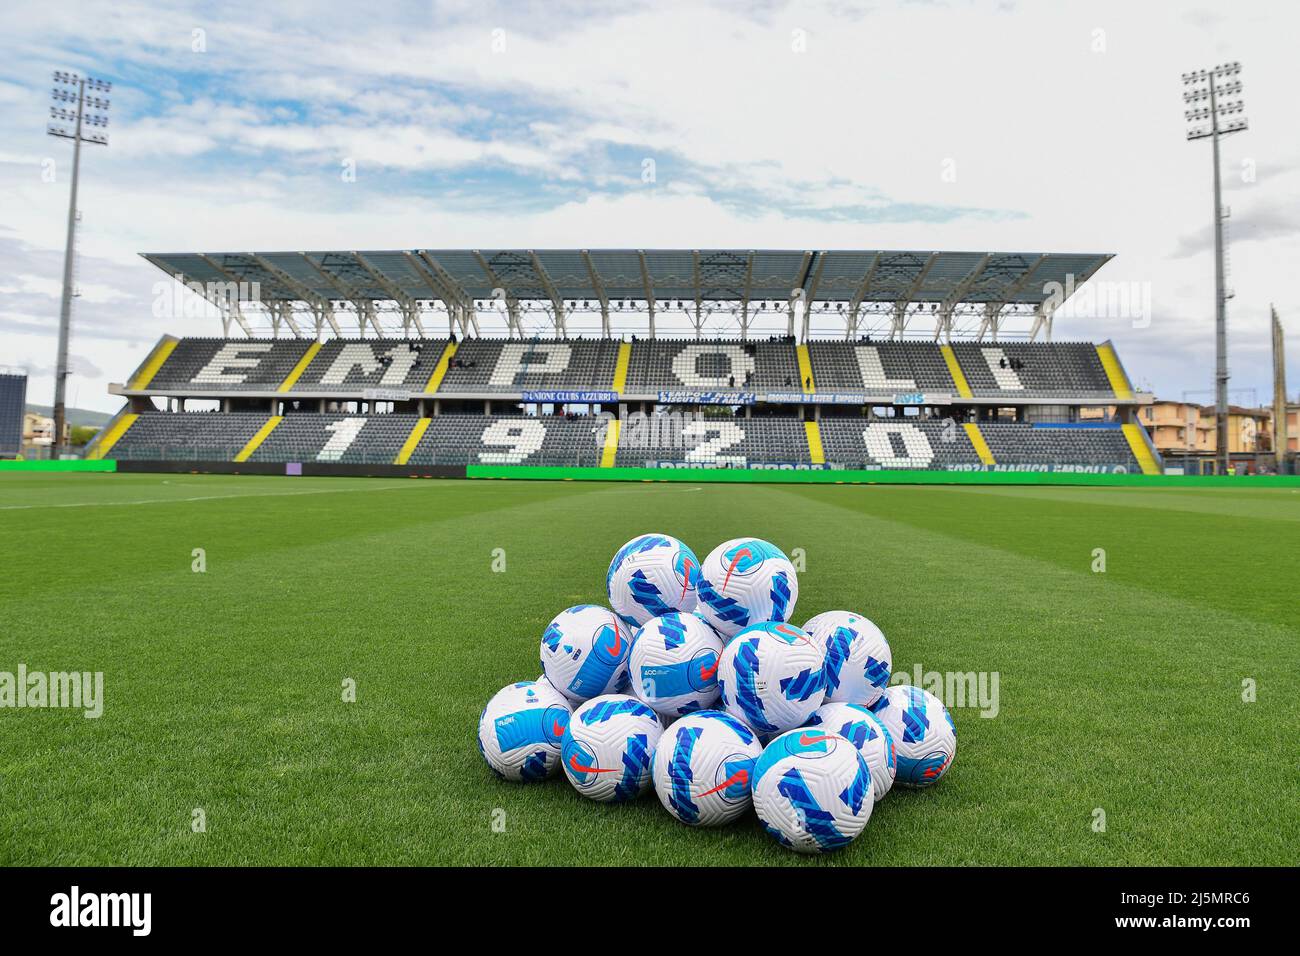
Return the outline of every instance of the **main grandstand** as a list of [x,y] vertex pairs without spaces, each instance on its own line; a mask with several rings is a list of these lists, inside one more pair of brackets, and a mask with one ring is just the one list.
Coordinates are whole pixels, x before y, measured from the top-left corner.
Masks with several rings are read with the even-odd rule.
[[[946,252],[713,250],[415,250],[405,251],[146,255],[147,260],[210,301],[222,318],[221,338],[162,338],[126,383],[110,387],[126,404],[88,451],[139,468],[418,474],[473,465],[1159,472],[1160,462],[1135,412],[1152,397],[1135,391],[1111,343],[1052,341],[1053,312],[1109,259],[1107,255]],[[484,331],[490,320],[502,325],[499,336]]]

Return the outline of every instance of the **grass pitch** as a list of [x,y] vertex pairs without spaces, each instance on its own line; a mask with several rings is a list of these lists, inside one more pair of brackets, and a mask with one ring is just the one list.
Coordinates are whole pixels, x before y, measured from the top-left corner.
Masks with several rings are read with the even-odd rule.
[[[91,720],[71,710],[0,710],[0,864],[106,864],[1256,864],[1295,865],[1300,838],[1300,784],[1295,737],[1300,711],[1296,585],[1300,578],[1300,492],[1289,490],[630,484],[116,475],[0,476],[0,671],[104,671],[104,716]],[[783,851],[749,817],[715,832],[678,825],[651,794],[628,806],[602,806],[580,797],[562,778],[531,787],[498,782],[481,762],[473,736],[482,703],[503,684],[537,676],[539,634],[554,612],[578,602],[604,603],[604,569],[618,545],[651,529],[683,537],[702,557],[720,541],[748,533],[806,553],[795,621],[838,607],[871,616],[891,639],[897,671],[998,672],[999,714],[954,710],[960,745],[954,766],[938,787],[921,793],[896,788],[876,809],[864,835],[842,853],[812,860]],[[192,572],[194,548],[205,549],[207,573]],[[356,681],[356,703],[341,700],[346,679]],[[195,809],[203,810],[207,832],[192,832]],[[1255,682],[1257,701],[1242,701],[1245,679]],[[492,571],[495,548],[504,551],[505,572]]]

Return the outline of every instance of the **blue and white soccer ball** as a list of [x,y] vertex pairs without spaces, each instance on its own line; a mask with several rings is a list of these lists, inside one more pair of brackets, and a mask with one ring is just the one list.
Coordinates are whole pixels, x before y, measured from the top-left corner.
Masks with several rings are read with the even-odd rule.
[[608,694],[589,700],[574,711],[562,743],[562,765],[569,782],[583,795],[599,802],[619,802],[634,799],[644,792],[650,784],[653,753],[663,731],[659,716],[644,703],[628,695]]
[[854,744],[866,762],[871,773],[875,800],[880,800],[892,787],[897,771],[895,748],[891,734],[874,714],[864,705],[841,702],[831,702],[819,707],[809,720],[807,726],[818,727],[840,734]]
[[691,612],[696,606],[700,563],[694,552],[683,542],[669,535],[655,533],[638,536],[617,551],[607,571],[607,590],[612,608],[627,623],[634,627],[642,625],[652,618],[674,611]]
[[503,688],[490,699],[481,714],[478,730],[479,749],[489,767],[504,779],[529,782],[542,780],[554,774],[559,765],[562,739],[570,721],[571,709],[567,699],[546,682],[523,681]]
[[747,726],[730,715],[719,711],[707,710],[686,716],[672,724],[665,732],[656,749],[653,762],[653,779],[656,792],[662,804],[679,821],[692,826],[715,826],[725,824],[742,815],[751,804],[751,779],[754,763],[763,750],[756,736]]
[[724,543],[713,550],[703,562],[699,586],[700,608],[706,620],[727,640],[749,625],[764,622],[784,622],[790,620],[798,597],[798,584],[794,566],[782,551],[771,543],[755,538],[739,538]]
[[829,611],[815,616],[805,623],[804,628],[823,650],[826,656],[827,700],[870,705],[878,699],[888,685],[892,669],[892,653],[883,633],[870,619],[847,611]]
[[948,710],[941,700],[926,690],[909,685],[895,685],[890,687],[871,709],[894,739],[898,767],[896,781],[900,785],[921,788],[935,784],[946,774],[955,756],[957,743],[955,726]]
[[550,622],[541,638],[540,659],[544,674],[551,684],[571,701],[575,703],[608,693],[624,691],[628,685],[627,663],[634,633],[609,610],[595,605],[579,605],[563,611]]
[[739,632],[725,647],[719,667],[719,682],[723,708],[762,735],[770,735],[801,726],[825,700],[824,656],[820,648],[802,629],[789,623],[766,622],[752,625]]
[[633,643],[629,664],[629,674],[633,693],[660,714],[671,719],[712,706],[719,697],[717,673],[724,643],[713,629],[694,614],[673,611],[649,620],[637,633]]
[[754,766],[752,787],[754,808],[767,832],[787,848],[804,853],[818,853],[842,848],[859,835],[868,823],[875,802],[870,769],[854,745],[841,735],[816,728],[800,728],[780,735],[768,744]]

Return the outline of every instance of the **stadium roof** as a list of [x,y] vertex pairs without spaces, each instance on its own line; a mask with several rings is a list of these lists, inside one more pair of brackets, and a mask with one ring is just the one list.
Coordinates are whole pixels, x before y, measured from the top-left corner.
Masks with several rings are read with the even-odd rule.
[[854,250],[439,249],[435,250],[185,253],[143,254],[146,259],[177,279],[206,288],[245,284],[258,290],[254,300],[272,310],[300,302],[322,317],[337,303],[352,303],[363,316],[378,302],[395,302],[405,313],[415,313],[420,302],[440,301],[467,326],[483,300],[503,300],[513,315],[522,303],[540,304],[560,329],[580,301],[603,312],[607,332],[609,307],[631,302],[643,304],[653,315],[655,303],[683,302],[698,315],[710,303],[734,303],[748,315],[751,302],[826,304],[846,314],[847,325],[856,329],[859,311],[886,304],[902,312],[917,307],[951,311],[955,307],[1041,307],[1051,296],[1053,284],[1076,289],[1112,257],[1108,254],[1083,254]]

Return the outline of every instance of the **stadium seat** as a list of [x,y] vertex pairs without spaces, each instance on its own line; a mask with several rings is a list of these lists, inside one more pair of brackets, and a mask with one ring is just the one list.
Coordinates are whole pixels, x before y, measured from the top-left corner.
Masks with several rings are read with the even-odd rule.
[[687,464],[709,467],[744,467],[756,465],[782,465],[805,464],[810,461],[804,422],[798,419],[767,417],[756,419],[704,417],[666,412],[658,415],[632,415],[621,427],[615,464],[619,466],[652,467],[662,463]]
[[267,414],[250,413],[193,412],[180,413],[146,412],[139,417],[113,447],[111,457],[115,459],[150,461],[232,461],[267,421]]
[[808,344],[817,389],[824,391],[862,391],[886,396],[914,390],[953,394],[956,389],[938,347],[930,343],[900,342],[865,343],[814,341]]
[[661,391],[734,389],[739,391],[772,390],[799,390],[800,376],[794,343],[788,340],[728,341],[708,340],[638,339],[632,345],[625,394],[656,394]]
[[459,344],[453,360],[439,388],[439,393],[517,393],[523,390],[612,390],[619,343],[611,339],[508,341],[472,338]]
[[285,380],[313,344],[305,339],[270,340],[204,338],[185,338],[180,341],[150,382],[148,392],[189,391],[195,395],[247,391],[274,391]]

